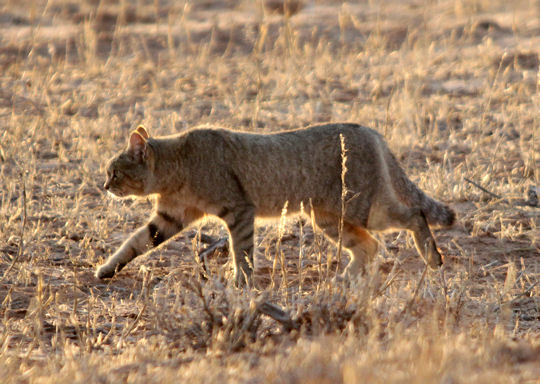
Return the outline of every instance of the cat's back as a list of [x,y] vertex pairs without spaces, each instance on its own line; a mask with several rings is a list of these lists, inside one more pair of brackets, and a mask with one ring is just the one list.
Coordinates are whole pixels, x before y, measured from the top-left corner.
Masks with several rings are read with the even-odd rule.
[[303,128],[266,133],[257,133],[213,127],[199,127],[174,135],[160,138],[171,145],[183,145],[197,148],[202,146],[208,149],[221,149],[225,147],[241,150],[262,149],[266,151],[278,147],[283,151],[289,148],[293,149],[303,148],[303,152],[309,150],[308,144],[311,148],[336,144],[336,140],[339,144],[341,135],[355,147],[364,144],[372,147],[374,140],[380,140],[380,134],[372,129],[353,123],[333,123],[327,124],[314,125]]
[[368,161],[377,157],[383,143],[381,135],[372,129],[357,124],[347,123],[335,123],[310,126],[306,128],[268,133],[256,133],[209,127],[196,128],[165,139],[174,148],[180,148],[184,156],[207,162],[215,166],[226,165],[245,173],[255,173],[263,175],[273,172],[289,178],[301,173],[312,171],[317,172],[325,170],[333,174],[341,168],[342,142],[350,159],[356,161]]
[[354,123],[332,123],[327,124],[314,125],[303,128],[266,133],[257,133],[216,128],[200,128],[189,131],[189,135],[197,136],[197,140],[203,144],[224,144],[245,154],[252,152],[266,152],[270,155],[275,154],[279,155],[291,150],[304,156],[309,153],[317,155],[312,151],[323,148],[336,147],[339,153],[341,151],[340,136],[354,148],[365,147],[364,150],[377,145],[381,138],[380,134],[372,129]]
[[350,173],[355,175],[352,184],[362,188],[355,180],[359,180],[363,184],[369,182],[378,171],[378,165],[373,163],[378,161],[380,135],[371,129],[355,124],[325,124],[294,130],[265,134],[225,131],[218,132],[226,142],[224,149],[228,163],[251,197],[260,206],[268,206],[270,210],[280,208],[285,200],[294,205],[309,198],[319,201],[332,201],[339,198],[341,192],[342,148],[340,135],[343,135]]

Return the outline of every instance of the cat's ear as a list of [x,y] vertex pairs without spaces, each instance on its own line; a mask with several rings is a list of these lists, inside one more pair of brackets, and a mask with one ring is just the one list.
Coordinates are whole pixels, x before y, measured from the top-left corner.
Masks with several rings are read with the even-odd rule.
[[144,139],[149,139],[150,136],[147,130],[143,125],[139,125],[136,130]]
[[148,148],[147,147],[147,143],[145,138],[137,131],[133,131],[130,136],[128,148],[128,152],[129,152],[136,158],[143,161],[146,157]]

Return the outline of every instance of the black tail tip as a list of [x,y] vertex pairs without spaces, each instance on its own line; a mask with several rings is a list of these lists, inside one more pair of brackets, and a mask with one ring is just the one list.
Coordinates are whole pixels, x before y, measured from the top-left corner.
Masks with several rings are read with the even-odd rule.
[[449,227],[453,226],[456,220],[456,215],[454,210],[453,210],[448,206],[444,206],[444,208],[446,212],[445,219],[444,219],[442,224],[445,226]]

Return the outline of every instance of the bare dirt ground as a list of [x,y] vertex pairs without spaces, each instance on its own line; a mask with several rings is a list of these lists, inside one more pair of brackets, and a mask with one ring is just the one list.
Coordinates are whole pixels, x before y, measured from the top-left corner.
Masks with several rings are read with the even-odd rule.
[[[0,308],[0,381],[7,383],[203,382],[350,383],[362,382],[540,383],[540,210],[536,199],[540,178],[539,94],[540,5],[538,1],[389,0],[357,2],[307,1],[291,16],[273,12],[275,1],[53,1],[7,0],[0,4]],[[230,286],[226,249],[220,248],[207,256],[211,276],[202,280],[198,253],[226,234],[218,223],[209,220],[128,266],[110,282],[95,280],[93,270],[150,214],[150,201],[118,201],[103,194],[105,161],[125,144],[129,131],[142,122],[156,135],[171,134],[203,123],[263,133],[328,121],[352,121],[373,127],[384,135],[412,179],[431,195],[452,205],[459,215],[455,228],[434,232],[445,257],[444,271],[426,271],[406,233],[379,235],[382,252],[366,277],[347,285],[331,282],[336,270],[348,260],[336,260],[336,251],[313,233],[309,218],[290,218],[261,223],[257,237],[256,288],[242,291]]]

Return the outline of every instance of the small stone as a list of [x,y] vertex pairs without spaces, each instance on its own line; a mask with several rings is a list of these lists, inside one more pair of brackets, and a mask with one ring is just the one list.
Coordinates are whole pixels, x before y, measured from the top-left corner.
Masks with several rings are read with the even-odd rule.
[[540,193],[540,189],[536,186],[530,186],[527,191],[526,194],[526,200],[527,204],[531,206],[538,207],[539,205],[539,200],[538,196]]

